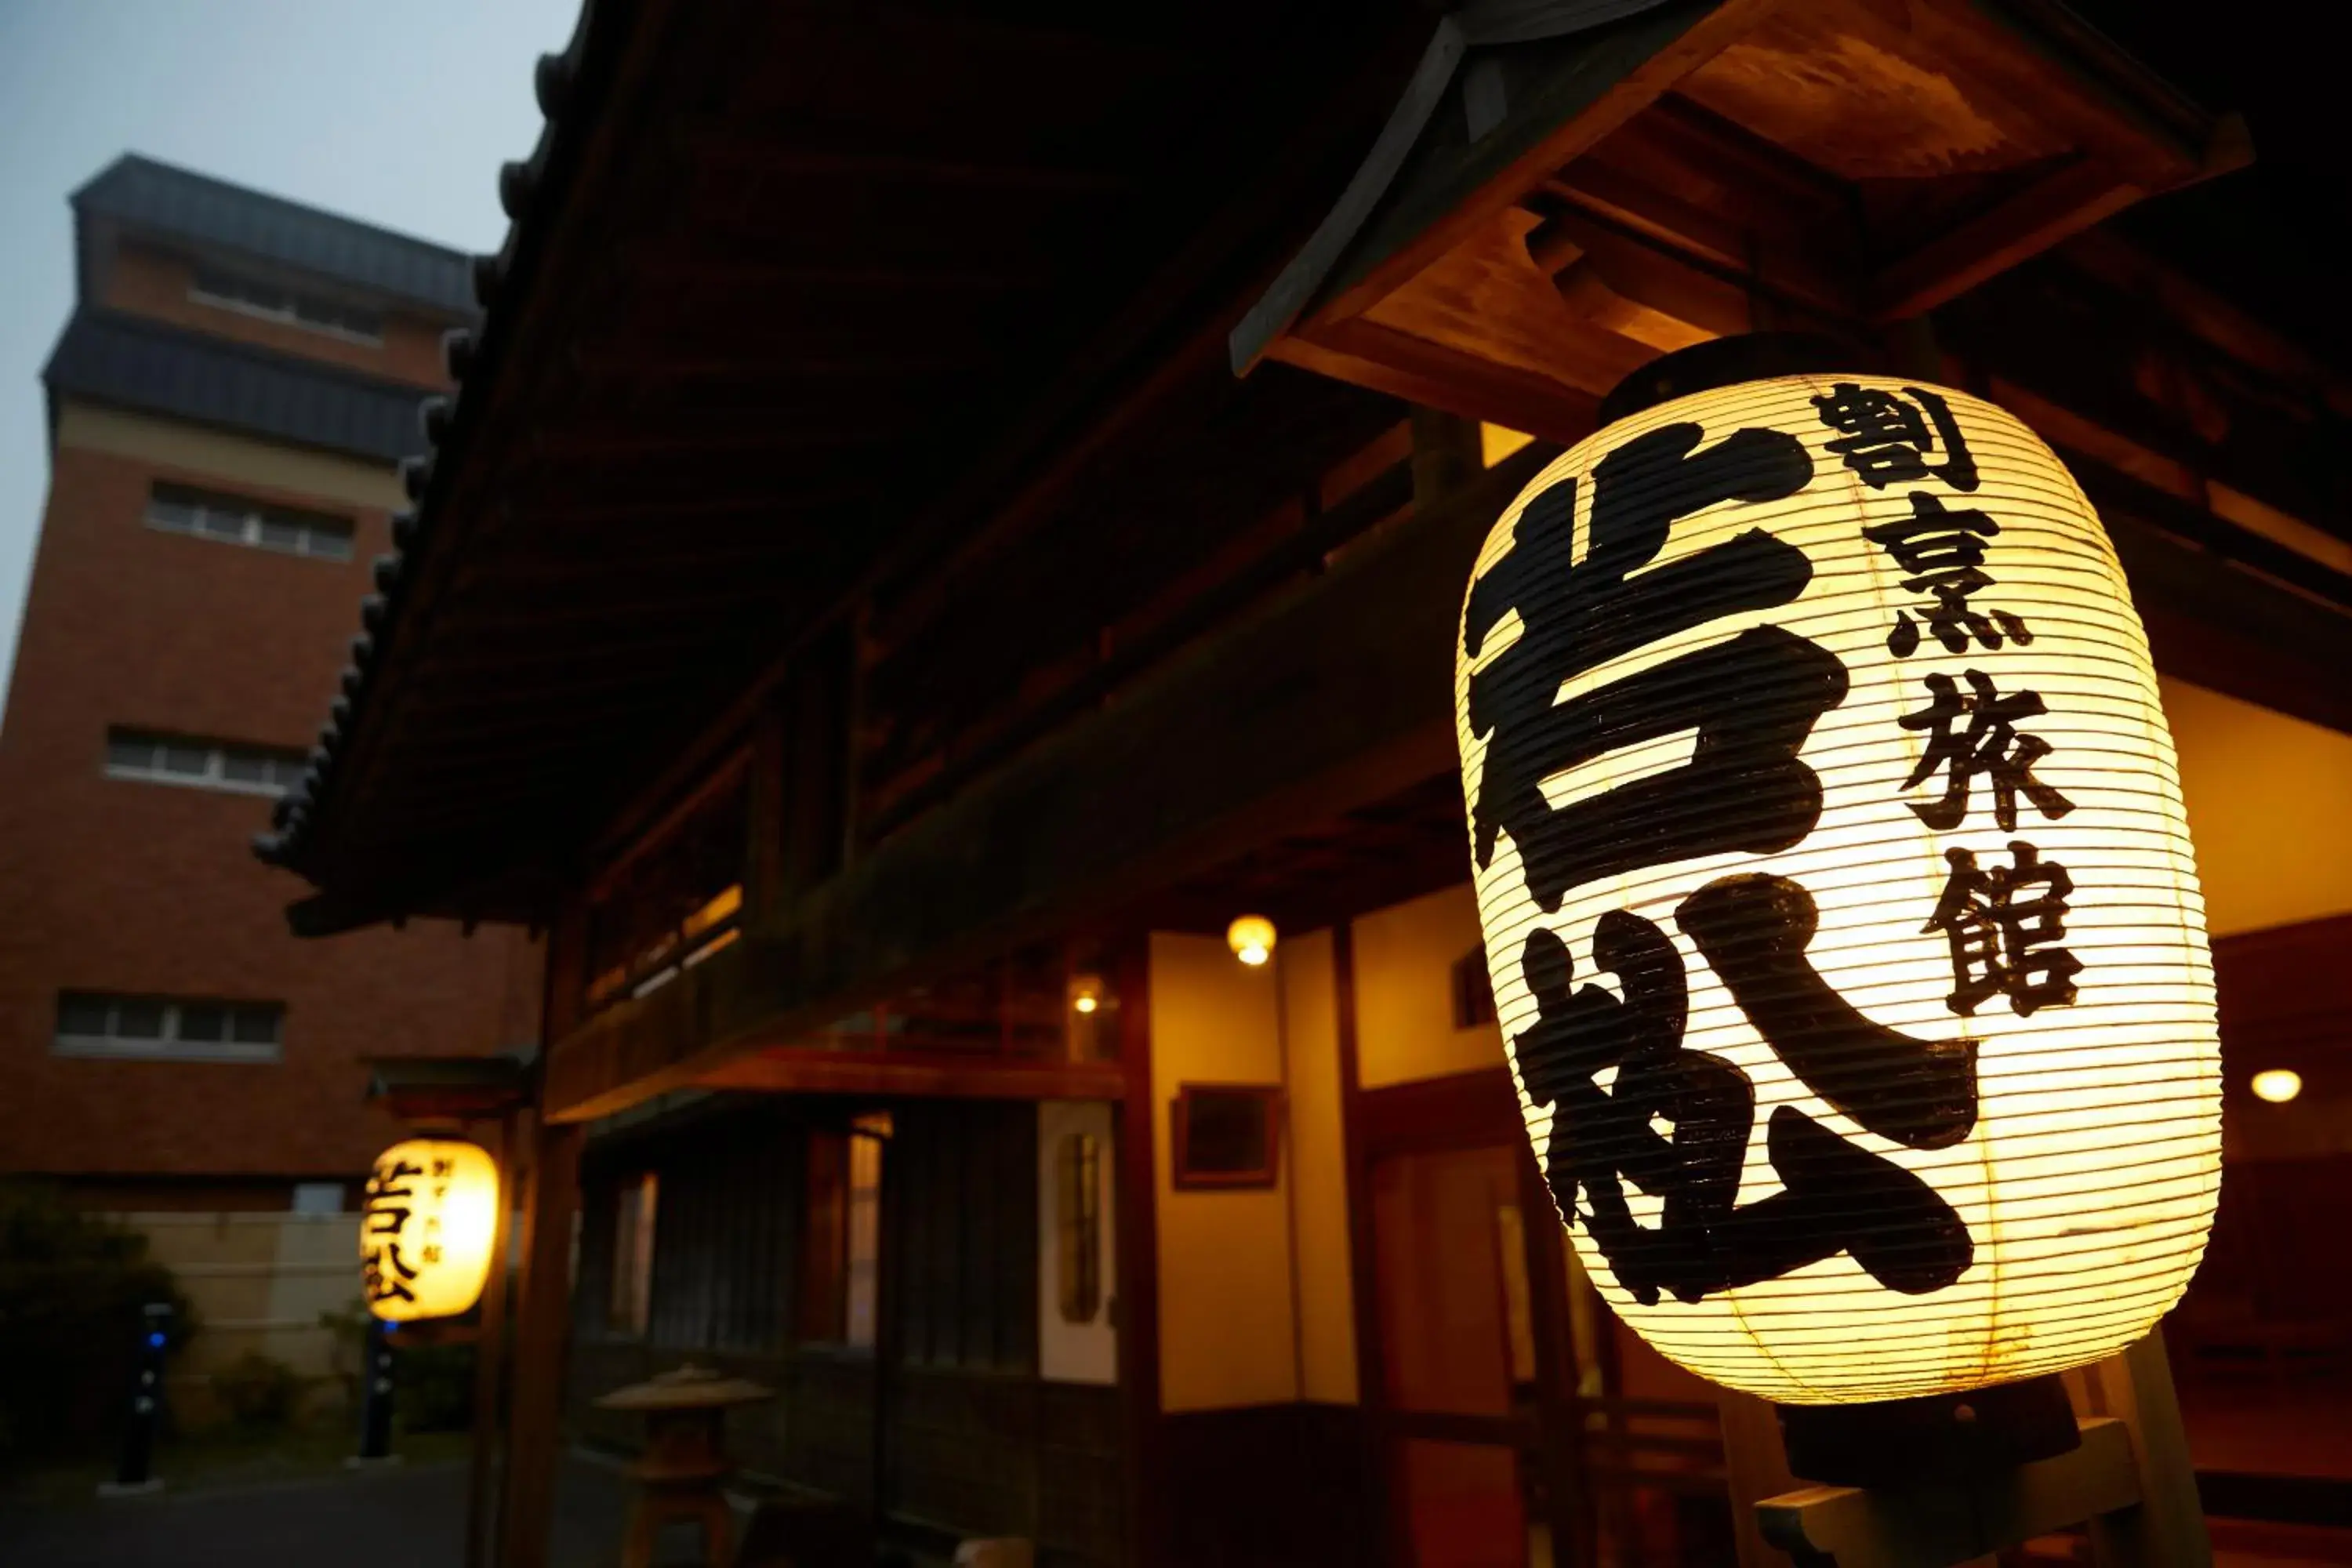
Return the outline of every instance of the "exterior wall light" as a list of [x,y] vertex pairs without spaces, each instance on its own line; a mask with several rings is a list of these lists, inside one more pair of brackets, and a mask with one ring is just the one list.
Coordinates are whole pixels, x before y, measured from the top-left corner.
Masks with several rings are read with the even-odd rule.
[[1272,921],[1262,916],[1245,915],[1233,921],[1226,934],[1229,946],[1234,953],[1244,964],[1254,967],[1264,965],[1270,958],[1277,939],[1276,930]]
[[2256,1097],[2270,1103],[2282,1104],[2294,1100],[2300,1095],[2303,1086],[2302,1075],[2292,1069],[2273,1068],[2261,1071],[2253,1075],[2250,1086]]

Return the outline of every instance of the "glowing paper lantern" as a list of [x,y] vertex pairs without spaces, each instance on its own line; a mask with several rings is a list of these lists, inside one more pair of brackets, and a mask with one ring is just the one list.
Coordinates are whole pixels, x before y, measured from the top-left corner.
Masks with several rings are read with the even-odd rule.
[[1790,1405],[1846,1403],[1946,1393],[2052,1373],[2104,1357],[2143,1334],[2180,1295],[2201,1254],[2219,1186],[2221,1083],[2210,958],[2174,758],[2143,630],[2101,524],[2054,454],[2008,413],[1960,393],[1874,376],[1798,375],[1702,391],[1620,419],[1551,464],[1504,515],[1483,549],[1465,603],[1456,711],[1486,949],[1529,1132],[1582,1261],[1611,1306],[1663,1353],[1708,1378]]
[[365,1190],[361,1234],[364,1291],[370,1311],[380,1320],[396,1322],[460,1315],[478,1301],[492,1266],[500,1190],[497,1165],[488,1152],[467,1142],[421,1137],[396,1143],[378,1157]]

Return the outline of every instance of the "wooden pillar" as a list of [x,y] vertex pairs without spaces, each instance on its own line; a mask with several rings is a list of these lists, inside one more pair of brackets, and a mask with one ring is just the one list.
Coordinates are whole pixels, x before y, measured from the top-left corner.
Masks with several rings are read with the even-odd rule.
[[501,1178],[491,1246],[492,1263],[485,1288],[477,1330],[477,1371],[467,1515],[465,1568],[485,1568],[494,1550],[494,1489],[497,1485],[494,1460],[501,1441],[500,1393],[503,1383],[508,1279],[509,1271],[515,1117],[511,1111],[500,1118],[491,1151]]
[[1170,1561],[1169,1482],[1162,1438],[1156,1220],[1155,1102],[1152,1091],[1149,937],[1141,935],[1123,946],[1111,965],[1119,1055],[1125,1079],[1124,1098],[1118,1109],[1115,1268],[1118,1370],[1125,1419],[1128,1561],[1142,1568],[1157,1568]]
[[573,1216],[578,1204],[578,1161],[583,1130],[577,1124],[551,1125],[533,1121],[530,1198],[524,1218],[524,1254],[516,1310],[506,1476],[503,1498],[501,1568],[547,1568],[560,1447],[562,1385],[570,1313],[570,1270]]
[[1789,1493],[1801,1485],[1789,1470],[1777,1414],[1769,1403],[1755,1395],[1717,1385],[1716,1392],[1726,1458],[1727,1482],[1734,1517],[1738,1568],[1780,1568],[1789,1561],[1785,1553],[1765,1541],[1755,1511],[1759,1501]]
[[1482,431],[1478,422],[1433,408],[1415,406],[1411,415],[1412,450],[1411,464],[1415,507],[1423,510],[1441,503],[1446,497],[1477,478],[1484,468]]

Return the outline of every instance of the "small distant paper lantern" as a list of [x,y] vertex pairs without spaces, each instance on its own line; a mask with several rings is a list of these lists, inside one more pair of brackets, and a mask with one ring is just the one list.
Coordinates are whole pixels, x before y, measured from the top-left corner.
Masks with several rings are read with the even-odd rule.
[[1707,1378],[1789,1405],[1832,1405],[1949,1393],[2052,1373],[2102,1358],[2144,1334],[2180,1295],[2201,1254],[2219,1188],[2221,1079],[2210,958],[2175,763],[2146,639],[2111,544],[2067,469],[2005,411],[1956,391],[1869,375],[1789,375],[1691,394],[1618,420],[1549,465],[1496,525],[1468,587],[1457,673],[1457,721],[1486,950],[1530,1136],[1581,1260],[1610,1305],[1660,1352]]
[[478,1301],[492,1267],[500,1186],[496,1163],[483,1148],[457,1140],[422,1138],[400,1142],[379,1155],[365,1190],[361,1232],[363,1290],[370,1312],[386,1322],[402,1322],[461,1315]]

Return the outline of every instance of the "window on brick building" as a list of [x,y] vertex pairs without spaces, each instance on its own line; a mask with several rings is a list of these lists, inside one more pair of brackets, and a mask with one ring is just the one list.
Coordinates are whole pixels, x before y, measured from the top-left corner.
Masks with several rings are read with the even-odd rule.
[[307,754],[295,751],[114,728],[109,731],[104,771],[108,777],[167,784],[271,796],[281,795],[300,778],[308,764]]
[[197,266],[189,298],[202,303],[367,344],[382,343],[384,320],[381,311],[341,302],[317,294],[209,265]]
[[58,1056],[228,1062],[275,1062],[282,1056],[282,1003],[174,998],[66,991],[58,995],[53,1052]]
[[157,483],[152,490],[146,514],[147,525],[158,531],[335,562],[349,562],[353,552],[353,526],[349,519],[268,505],[246,499],[167,483]]

